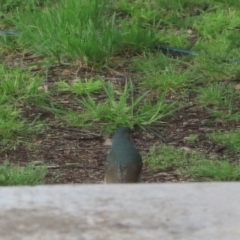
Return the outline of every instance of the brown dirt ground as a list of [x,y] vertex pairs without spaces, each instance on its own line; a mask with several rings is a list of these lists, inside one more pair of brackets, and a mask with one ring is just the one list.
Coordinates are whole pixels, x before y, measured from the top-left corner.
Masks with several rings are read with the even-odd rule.
[[[6,150],[1,152],[0,157],[0,164],[7,159],[12,163],[24,165],[30,162],[39,163],[47,163],[49,167],[49,171],[46,180],[46,184],[77,183],[99,183],[103,182],[104,174],[104,168],[107,152],[110,146],[105,144],[108,138],[101,136],[99,129],[89,131],[78,128],[64,127],[57,125],[53,114],[38,108],[32,106],[24,107],[24,115],[31,118],[40,114],[42,119],[48,119],[49,125],[49,129],[44,134],[36,136],[32,141],[34,148],[24,145],[20,145],[14,150]],[[186,107],[167,119],[164,124],[154,128],[156,131],[166,138],[167,143],[186,150],[196,150],[205,154],[210,158],[213,156],[227,154],[233,162],[237,157],[230,152],[224,146],[211,142],[206,135],[212,131],[239,128],[240,124],[224,124],[220,122],[212,124],[213,120],[211,116],[205,108],[194,105]],[[69,81],[82,77],[100,76],[107,81],[112,81],[117,85],[122,86],[127,78],[135,75],[124,68],[124,63],[115,66],[114,71],[106,71],[106,73],[97,73],[85,66],[54,66],[50,68],[44,85],[51,87],[54,83],[54,81],[62,79]],[[153,171],[144,165],[142,177],[142,182],[171,182],[192,181],[192,179],[186,176],[182,176],[172,169],[167,172]],[[147,153],[149,148],[154,145],[161,145],[162,141],[156,136],[149,132],[144,131],[140,129],[135,129],[133,136],[133,140],[136,146],[144,156]],[[7,66],[14,67],[20,67],[27,68],[29,63],[37,62],[43,59],[29,55],[30,56],[9,56],[4,59]],[[191,134],[199,134],[199,140],[197,144],[190,144],[184,139]],[[69,95],[58,95],[53,98],[58,98],[69,103]],[[42,72],[44,75],[44,67],[33,67],[31,71]],[[194,100],[190,96],[189,101]]]

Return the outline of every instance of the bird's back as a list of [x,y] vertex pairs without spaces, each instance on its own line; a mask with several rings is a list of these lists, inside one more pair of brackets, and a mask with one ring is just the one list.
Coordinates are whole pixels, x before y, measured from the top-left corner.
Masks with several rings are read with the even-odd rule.
[[121,138],[114,141],[111,149],[107,157],[106,173],[105,177],[105,181],[108,183],[132,183],[137,182],[141,179],[140,178],[142,167],[142,159],[140,154],[133,144],[129,139],[123,138]]

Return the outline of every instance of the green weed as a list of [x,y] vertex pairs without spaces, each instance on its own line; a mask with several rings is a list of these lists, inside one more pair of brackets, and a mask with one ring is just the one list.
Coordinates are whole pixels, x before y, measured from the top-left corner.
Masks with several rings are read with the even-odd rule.
[[209,161],[205,161],[200,164],[202,165],[192,168],[191,171],[192,175],[199,178],[204,178],[209,180],[222,181],[236,181],[240,180],[240,166],[234,166],[229,163],[230,162],[222,161],[224,162],[219,161],[215,162]]
[[225,145],[230,149],[236,152],[240,152],[240,131],[238,130],[230,130],[232,131],[216,132],[215,132],[209,135],[213,141],[218,142]]
[[70,92],[81,95],[82,94],[89,94],[98,91],[103,87],[103,83],[102,80],[97,80],[90,79],[83,81],[81,80],[73,82],[75,83],[69,84],[64,81],[56,82],[56,86],[58,91],[63,92]]
[[106,101],[102,102],[96,102],[89,94],[88,98],[85,98],[81,101],[86,110],[85,113],[91,115],[92,121],[97,121],[110,122],[112,123],[111,127],[114,128],[120,125],[125,125],[131,127],[138,125],[148,125],[158,123],[166,117],[174,113],[178,109],[175,107],[175,103],[169,104],[165,104],[165,96],[163,93],[162,95],[155,104],[152,104],[146,100],[147,95],[148,91],[141,96],[137,97],[134,96],[134,85],[130,82],[125,84],[124,90],[117,96],[115,93],[113,85],[109,82],[104,88],[107,97]]
[[24,185],[31,185],[42,184],[45,176],[46,176],[47,172],[47,167],[45,166],[35,166],[31,164],[29,164],[25,167],[21,167],[16,165],[9,164],[8,162],[3,163],[5,164],[0,164],[0,186]]
[[197,164],[199,161],[204,159],[205,158],[201,155],[194,152],[189,152],[179,149],[176,148],[172,146],[164,145],[164,144],[160,146],[154,146],[150,149],[150,153],[149,154],[145,160],[145,162],[151,169],[160,170],[173,170],[182,171],[184,168],[186,172],[190,167],[191,167]]

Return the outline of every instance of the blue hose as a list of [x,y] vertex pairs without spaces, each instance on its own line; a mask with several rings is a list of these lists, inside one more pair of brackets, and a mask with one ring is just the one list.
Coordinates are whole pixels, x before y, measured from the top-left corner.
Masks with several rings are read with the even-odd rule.
[[[178,53],[184,55],[208,55],[203,52],[197,53],[193,51],[179,48],[163,45],[159,45],[155,47],[159,50],[166,51],[169,53]],[[240,64],[240,59],[223,59],[220,61],[227,63],[229,63]]]
[[172,53],[179,53],[185,55],[197,55],[197,53],[193,52],[194,51],[179,48],[166,46],[167,45],[158,45],[156,48],[160,50],[166,51]]
[[0,30],[0,35],[8,35],[17,36],[21,35],[21,32],[16,30],[14,31],[8,31]]

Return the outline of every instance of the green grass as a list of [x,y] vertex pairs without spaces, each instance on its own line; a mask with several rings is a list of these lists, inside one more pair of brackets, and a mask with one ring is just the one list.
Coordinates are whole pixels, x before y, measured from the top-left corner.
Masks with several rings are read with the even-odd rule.
[[179,149],[176,148],[172,146],[164,145],[164,144],[160,146],[153,146],[150,150],[149,154],[146,158],[145,161],[148,166],[152,169],[157,170],[167,171],[172,170],[182,171],[184,169],[188,169],[199,162],[205,159],[202,155],[195,152],[189,152]]
[[121,28],[117,27],[116,16],[113,12],[108,11],[110,4],[108,0],[101,1],[93,0],[88,1],[62,0],[54,7],[45,8],[44,11],[32,11],[32,9],[27,9],[24,11],[15,12],[14,16],[6,15],[7,22],[16,26],[22,33],[15,41],[19,48],[28,48],[39,54],[43,54],[54,57],[59,62],[65,62],[71,60],[86,62],[91,65],[102,64],[110,60],[111,57],[127,48],[135,49],[137,51],[152,45],[156,40],[155,34],[151,29],[147,30],[143,30],[141,26],[128,24],[130,23],[122,19],[120,24]]
[[216,132],[212,133],[210,136],[211,139],[215,142],[217,142],[223,144],[230,149],[235,152],[240,152],[240,131],[238,130],[230,130],[232,131]]
[[[218,126],[221,132],[212,127],[212,134],[203,133],[214,142],[224,144],[231,153],[223,159],[208,159],[208,155],[198,152],[187,152],[164,144],[160,149],[156,148],[151,149],[148,164],[149,168],[161,171],[176,171],[201,180],[239,180],[238,173],[239,134],[237,129],[240,118],[239,109],[239,92],[236,87],[240,76],[240,46],[239,41],[240,3],[236,0],[195,0],[191,1],[185,0],[130,1],[124,0],[113,1],[107,0],[61,0],[57,1],[41,0],[26,0],[20,1],[0,0],[0,30],[19,30],[21,34],[12,36],[0,34],[0,153],[7,149],[15,149],[20,144],[27,144],[51,125],[71,126],[92,129],[108,134],[122,124],[132,128],[146,126],[173,128],[177,132],[188,119],[184,119],[189,111],[184,108],[189,105],[195,105],[209,115],[208,119],[204,116],[195,116],[199,121],[198,128],[204,128],[203,123],[211,123],[205,128]],[[190,132],[178,140],[187,147],[202,146],[204,137],[197,132]],[[186,56],[158,50],[156,45],[167,45],[194,51],[194,55]],[[40,56],[40,60],[15,63],[25,55]],[[72,75],[65,78],[60,74],[64,66]],[[45,117],[40,110],[44,110],[52,114],[52,119]],[[41,70],[38,75],[34,70],[37,65]],[[48,89],[49,81],[53,87]],[[7,58],[12,55],[13,61]],[[174,118],[174,123],[168,124]],[[7,68],[3,63],[9,64]]]
[[186,140],[188,142],[194,144],[192,143],[197,143],[199,140],[199,135],[197,134],[190,134],[189,136],[184,138],[184,140]]
[[19,8],[32,8],[32,9],[37,7],[44,6],[48,4],[53,1],[47,0],[0,0],[0,4],[2,8],[1,10],[4,11],[10,11],[15,10]]
[[173,60],[166,56],[160,53],[153,54],[149,54],[141,58],[135,58],[132,64],[134,69],[142,72],[144,77],[141,77],[141,81],[142,85],[146,88],[158,89],[161,91],[172,91],[172,92],[186,88],[192,85],[193,80],[193,76],[191,70],[186,71],[178,60]]
[[14,148],[20,143],[24,141],[24,138],[26,138],[32,135],[43,132],[45,128],[44,123],[39,121],[34,122],[36,121],[33,120],[32,122],[28,121],[21,116],[21,111],[15,108],[8,104],[5,104],[0,106],[0,140],[1,138],[0,146],[3,146],[8,145],[9,148]]
[[196,181],[207,181],[211,180],[220,181],[236,181],[240,180],[240,165],[235,166],[231,164],[225,160],[210,159],[206,159],[204,155],[194,151],[190,152],[186,152],[185,150],[176,149],[174,146],[160,145],[162,146],[155,146],[151,148],[149,154],[145,157],[144,161],[150,169],[169,172],[170,171],[174,171],[180,174],[190,177]]
[[211,84],[206,87],[200,89],[198,97],[200,103],[207,107],[212,107],[210,111],[212,112],[212,115],[222,120],[234,121],[238,121],[240,120],[240,116],[238,107],[238,103],[240,99],[238,94],[232,85],[215,84]]
[[64,118],[64,119],[68,125],[75,126],[83,125],[87,123],[91,122],[91,124],[98,123],[105,125],[106,131],[116,129],[117,126],[124,125],[131,127],[145,125],[149,125],[156,122],[160,123],[163,119],[177,111],[176,103],[169,104],[165,103],[165,96],[164,94],[160,97],[156,103],[152,104],[147,97],[149,92],[145,92],[142,96],[135,97],[134,92],[134,87],[132,81],[126,83],[124,88],[121,92],[117,92],[114,88],[113,84],[109,83],[103,86],[106,96],[106,100],[99,102],[99,99],[94,100],[93,96],[89,95],[83,98],[80,102],[83,106],[85,110],[83,114],[78,114],[72,111],[68,112]]
[[33,185],[42,184],[44,180],[44,178],[47,172],[47,170],[46,166],[36,166],[29,164],[25,167],[21,167],[16,165],[9,164],[8,162],[3,163],[5,164],[0,164],[0,186],[24,185]]
[[13,69],[9,69],[0,64],[0,75],[1,79],[0,92],[0,139],[1,139],[0,146],[8,145],[8,147],[13,148],[21,142],[24,141],[24,138],[43,132],[46,127],[45,122],[37,120],[38,116],[34,119],[28,119],[24,118],[22,114],[25,106],[29,104],[35,104],[41,106],[44,102],[48,101],[46,93],[39,90],[40,85],[44,81],[38,77],[34,77],[29,73],[25,72],[21,70]]
[[225,161],[221,162],[222,161],[217,161],[213,162],[209,161],[204,161],[199,166],[191,168],[191,173],[194,177],[203,179],[204,180],[226,181],[239,181],[240,179],[240,166],[234,166],[229,163],[230,162]]
[[57,91],[64,92],[70,92],[81,95],[84,94],[88,94],[96,92],[100,90],[103,86],[103,82],[100,80],[89,79],[84,81],[80,80],[75,81],[71,84],[66,83],[64,80],[59,82],[56,82]]
[[24,71],[20,69],[12,69],[8,68],[3,65],[0,65],[0,78],[1,76],[0,95],[4,96],[5,100],[10,103],[16,103],[17,100],[19,104],[19,105],[25,103],[30,103],[29,102],[38,104],[45,101],[47,98],[47,93],[40,90],[40,88],[43,82],[43,78],[36,76],[34,76],[28,72]]

